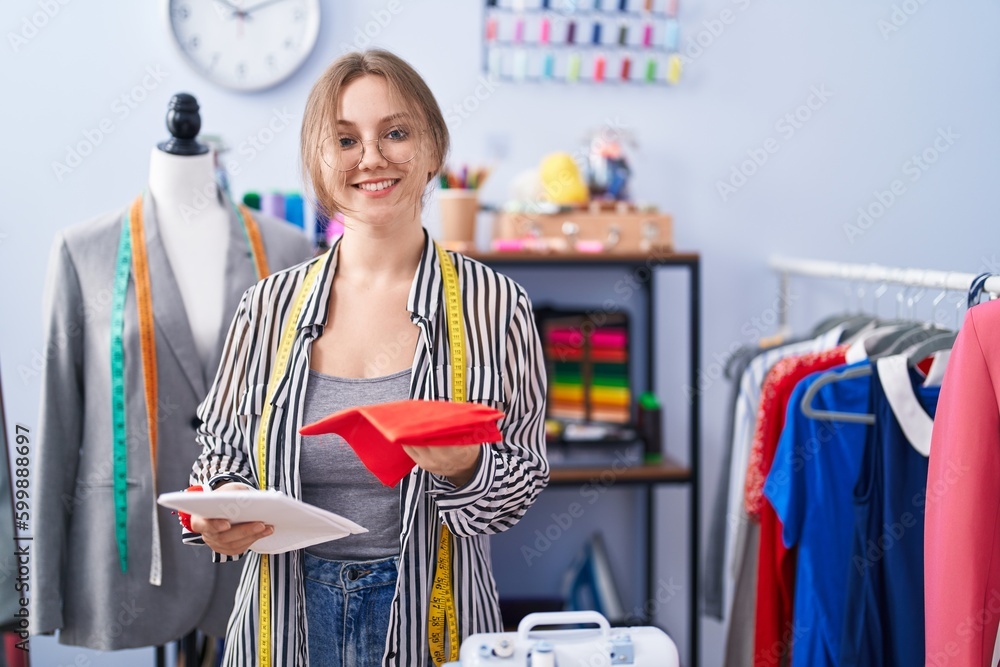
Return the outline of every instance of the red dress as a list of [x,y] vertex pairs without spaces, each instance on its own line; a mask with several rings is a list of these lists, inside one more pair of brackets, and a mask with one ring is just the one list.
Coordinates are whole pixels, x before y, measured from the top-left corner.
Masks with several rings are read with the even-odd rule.
[[773,508],[764,496],[764,483],[771,468],[785,420],[789,399],[796,385],[810,374],[844,364],[848,345],[843,345],[831,350],[783,359],[774,365],[767,375],[763,384],[755,431],[749,458],[745,489],[745,507],[750,518],[760,523],[754,652],[753,667],[771,667],[789,663],[793,633],[793,606],[795,575],[795,551],[786,548],[782,540],[782,526]]

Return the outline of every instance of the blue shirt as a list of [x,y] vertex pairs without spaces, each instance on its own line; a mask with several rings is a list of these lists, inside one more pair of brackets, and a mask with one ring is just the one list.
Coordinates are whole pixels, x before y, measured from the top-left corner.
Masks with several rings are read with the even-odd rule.
[[[798,546],[798,554],[792,635],[792,667],[837,667],[844,619],[852,534],[855,521],[852,496],[862,457],[867,427],[862,424],[813,420],[802,415],[800,407],[804,393],[826,371],[808,376],[796,386],[788,405],[785,425],[764,490],[783,526],[783,541],[787,547]],[[820,389],[813,402],[815,409],[862,413],[868,412],[870,376],[834,382]],[[869,365],[867,361],[833,370]]]
[[[924,512],[929,459],[915,449],[905,434],[882,385],[889,380],[880,374],[880,366],[875,368],[871,384],[871,408],[877,423],[869,431],[854,497],[856,517],[847,595],[848,603],[839,664],[852,667],[904,667],[924,665]],[[922,378],[912,369],[901,380],[915,397],[926,418],[934,416],[940,387],[922,388]]]

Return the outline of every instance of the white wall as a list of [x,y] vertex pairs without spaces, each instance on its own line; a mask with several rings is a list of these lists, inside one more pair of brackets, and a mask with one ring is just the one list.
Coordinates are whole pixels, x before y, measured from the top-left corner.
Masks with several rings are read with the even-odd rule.
[[[634,193],[676,215],[677,247],[704,253],[704,364],[712,364],[735,343],[749,343],[753,318],[769,315],[777,286],[764,262],[772,254],[979,272],[998,269],[997,197],[1000,44],[992,37],[1000,9],[986,0],[956,3],[922,0],[768,3],[761,0],[692,0],[681,3],[683,44],[706,43],[677,89],[499,85],[468,117],[452,124],[455,160],[477,160],[500,153],[507,155],[484,190],[484,198],[500,201],[512,176],[552,150],[576,150],[586,130],[616,118],[634,131],[641,145],[634,157]],[[0,225],[0,347],[8,422],[36,426],[38,380],[32,365],[40,353],[40,299],[48,248],[55,230],[123,205],[144,186],[150,147],[167,136],[163,123],[166,102],[174,91],[194,92],[202,106],[205,132],[222,133],[233,147],[265,126],[277,108],[300,118],[310,83],[387,1],[326,2],[319,47],[293,80],[262,94],[240,95],[213,88],[185,66],[170,42],[159,3],[69,2],[16,52],[8,37],[39,11],[39,0],[9,0],[0,11],[4,141]],[[399,0],[403,9],[374,40],[410,60],[427,79],[445,110],[474,96],[480,75],[481,2]],[[244,153],[234,190],[298,187],[297,127],[293,124],[251,160]],[[706,510],[714,490],[727,391],[723,382],[709,381],[704,388],[702,499]],[[660,576],[684,581],[684,493],[661,494]],[[802,282],[792,313],[803,324],[841,304],[842,289]],[[715,184],[770,137],[779,150],[724,202]],[[114,128],[79,167],[59,181],[51,166],[106,117]],[[81,654],[92,664],[134,664],[133,658],[84,654],[39,638],[33,641],[36,664],[71,664]],[[844,228],[897,178],[906,190],[862,235],[851,238]],[[684,378],[678,343],[666,339],[659,360],[661,387],[679,397]],[[903,164],[950,129],[958,138],[915,182]],[[792,134],[775,124],[805,102],[816,88],[830,92],[827,100]],[[681,595],[659,609],[658,618],[684,643],[687,610]],[[126,117],[115,101],[141,85],[150,68],[166,75]],[[683,327],[683,302],[668,300],[670,280],[664,278],[661,332]],[[706,620],[702,642],[704,666],[720,663],[722,628]],[[685,407],[678,400],[667,405],[670,446],[682,448]],[[623,491],[573,541],[636,503]],[[905,4],[911,13],[896,31],[884,34],[879,25]],[[548,285],[570,297],[578,292],[574,278]],[[547,507],[556,512],[566,496],[552,495]],[[634,592],[639,584],[625,573],[623,586]]]

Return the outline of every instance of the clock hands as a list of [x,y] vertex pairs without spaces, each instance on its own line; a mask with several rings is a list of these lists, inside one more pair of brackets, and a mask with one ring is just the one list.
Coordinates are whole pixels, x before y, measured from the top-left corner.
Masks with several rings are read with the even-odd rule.
[[286,0],[264,0],[264,1],[243,10],[243,14],[248,17],[252,13],[266,6],[274,4],[285,1]]
[[228,0],[214,0],[217,2],[227,8],[232,10],[232,17],[238,16],[244,11],[239,7]]
[[214,0],[231,11],[230,18],[247,19],[252,19],[251,14],[264,7],[284,1],[285,0],[266,0],[250,7],[244,8],[238,6],[229,0]]

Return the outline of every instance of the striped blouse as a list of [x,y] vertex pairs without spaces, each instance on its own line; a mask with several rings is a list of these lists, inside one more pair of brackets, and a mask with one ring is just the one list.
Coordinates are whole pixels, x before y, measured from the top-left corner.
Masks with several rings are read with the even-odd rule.
[[[484,445],[475,476],[462,487],[417,467],[400,483],[401,515],[399,575],[391,609],[383,665],[430,666],[427,634],[427,612],[442,522],[452,531],[452,580],[460,639],[474,633],[498,631],[502,628],[487,536],[513,527],[549,481],[544,436],[546,379],[540,343],[528,297],[521,286],[480,263],[456,253],[449,253],[457,267],[465,317],[468,399],[502,409],[502,443]],[[306,300],[298,325],[288,368],[275,393],[267,466],[268,486],[301,497],[299,469],[300,435],[311,345],[325,327],[337,258],[337,247],[318,258],[266,278],[245,293],[231,326],[217,377],[198,414],[203,423],[196,434],[203,451],[192,469],[191,484],[207,484],[222,474],[237,475],[255,487],[258,474],[254,445],[262,414],[268,380],[284,322],[311,263],[325,264]],[[451,400],[451,372],[441,270],[433,243],[425,230],[424,250],[408,296],[407,311],[421,332],[412,364],[411,398]],[[271,557],[273,665],[308,665],[302,557],[298,550]],[[258,664],[257,626],[260,555],[249,551],[227,631],[224,664],[232,667]],[[198,534],[185,533],[186,543],[203,543]],[[235,558],[214,554],[218,562]]]

